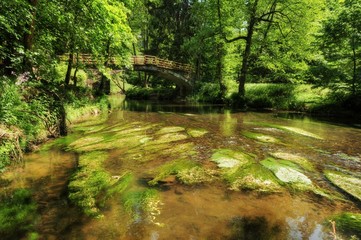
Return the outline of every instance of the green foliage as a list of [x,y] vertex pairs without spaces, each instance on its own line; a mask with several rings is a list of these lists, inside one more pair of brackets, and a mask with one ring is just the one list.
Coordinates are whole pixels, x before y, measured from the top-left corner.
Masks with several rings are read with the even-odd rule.
[[3,239],[17,239],[22,237],[25,232],[33,229],[33,225],[35,221],[36,217],[36,206],[30,197],[32,196],[30,191],[26,189],[17,189],[9,196],[1,198],[0,207],[0,234]]
[[126,97],[129,99],[148,100],[152,99],[153,100],[170,100],[175,98],[176,94],[176,90],[173,88],[166,88],[162,87],[154,88],[149,88],[133,87],[135,88],[128,89],[126,92]]
[[223,103],[224,101],[224,97],[221,92],[219,84],[211,83],[204,83],[202,85],[197,93],[196,97],[197,101],[209,103]]

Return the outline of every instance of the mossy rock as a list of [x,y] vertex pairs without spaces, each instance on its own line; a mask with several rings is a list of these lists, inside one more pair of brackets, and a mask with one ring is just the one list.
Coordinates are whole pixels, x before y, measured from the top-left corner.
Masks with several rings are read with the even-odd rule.
[[282,188],[279,183],[277,179],[270,170],[257,163],[255,163],[243,168],[241,167],[236,170],[225,174],[225,179],[229,182],[231,190],[253,190],[259,192],[281,192]]
[[327,179],[335,185],[352,196],[360,201],[361,201],[361,178],[355,176],[342,173],[341,172],[331,171],[326,170],[324,173]]
[[291,185],[293,188],[301,190],[311,190],[314,188],[312,182],[307,176],[303,174],[296,164],[293,163],[288,161],[282,160],[277,160],[272,158],[268,158],[260,162],[262,165],[272,171],[275,175],[282,183]]
[[278,143],[281,142],[277,139],[271,136],[258,133],[250,132],[243,132],[242,134],[246,137],[252,139],[265,143]]
[[331,218],[332,221],[335,221],[336,229],[340,232],[350,237],[355,236],[361,239],[361,214],[346,212]]
[[306,170],[310,171],[314,171],[315,170],[313,164],[307,160],[307,159],[297,155],[289,153],[283,152],[272,152],[274,153],[270,153],[270,154],[272,157],[285,160],[290,161],[297,164]]
[[187,129],[187,132],[191,137],[196,138],[201,137],[208,133],[208,131],[204,129]]

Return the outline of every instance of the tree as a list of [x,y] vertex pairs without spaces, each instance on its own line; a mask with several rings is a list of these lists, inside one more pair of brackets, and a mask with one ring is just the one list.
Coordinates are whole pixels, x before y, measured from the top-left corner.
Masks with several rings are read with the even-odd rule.
[[322,33],[322,41],[323,39],[322,49],[331,71],[336,72],[335,77],[331,83],[328,79],[323,79],[326,83],[339,89],[343,89],[351,93],[351,95],[356,96],[361,90],[361,65],[360,61],[361,55],[361,5],[360,1],[351,0],[347,0],[343,3],[341,3],[340,7],[333,10],[333,13],[330,18],[325,21]]

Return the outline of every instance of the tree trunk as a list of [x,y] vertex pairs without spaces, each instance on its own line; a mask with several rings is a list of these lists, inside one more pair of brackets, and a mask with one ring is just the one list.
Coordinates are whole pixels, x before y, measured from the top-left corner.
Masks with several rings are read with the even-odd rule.
[[38,0],[28,0],[28,2],[31,6],[33,8],[32,11],[32,15],[30,24],[27,27],[29,31],[24,33],[23,40],[24,49],[25,53],[23,61],[23,70],[26,71],[32,72],[32,64],[30,59],[29,56],[28,56],[32,49],[33,45],[33,41],[35,29],[36,9],[38,2]]
[[239,85],[238,92],[239,96],[244,97],[245,93],[245,85],[247,77],[248,71],[248,67],[249,59],[251,51],[253,34],[254,32],[254,28],[256,24],[256,13],[258,2],[258,0],[256,0],[253,5],[251,11],[249,22],[247,29],[246,44],[243,55],[242,64],[240,75],[239,80],[238,78]]
[[71,76],[72,67],[73,63],[73,56],[74,56],[72,52],[70,54],[69,52],[68,65],[65,79],[64,83],[65,81],[65,86],[68,86],[70,82]]

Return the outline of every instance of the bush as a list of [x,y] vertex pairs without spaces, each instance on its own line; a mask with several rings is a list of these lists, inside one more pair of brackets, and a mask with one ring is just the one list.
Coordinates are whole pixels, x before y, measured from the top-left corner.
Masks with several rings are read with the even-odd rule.
[[162,87],[154,88],[147,88],[135,87],[126,91],[126,96],[128,99],[143,100],[148,100],[152,99],[157,100],[170,100],[175,98],[176,94],[176,89],[172,88],[166,88]]
[[211,83],[206,83],[202,85],[199,90],[195,97],[197,101],[209,103],[224,103],[224,97],[222,94],[219,84]]

